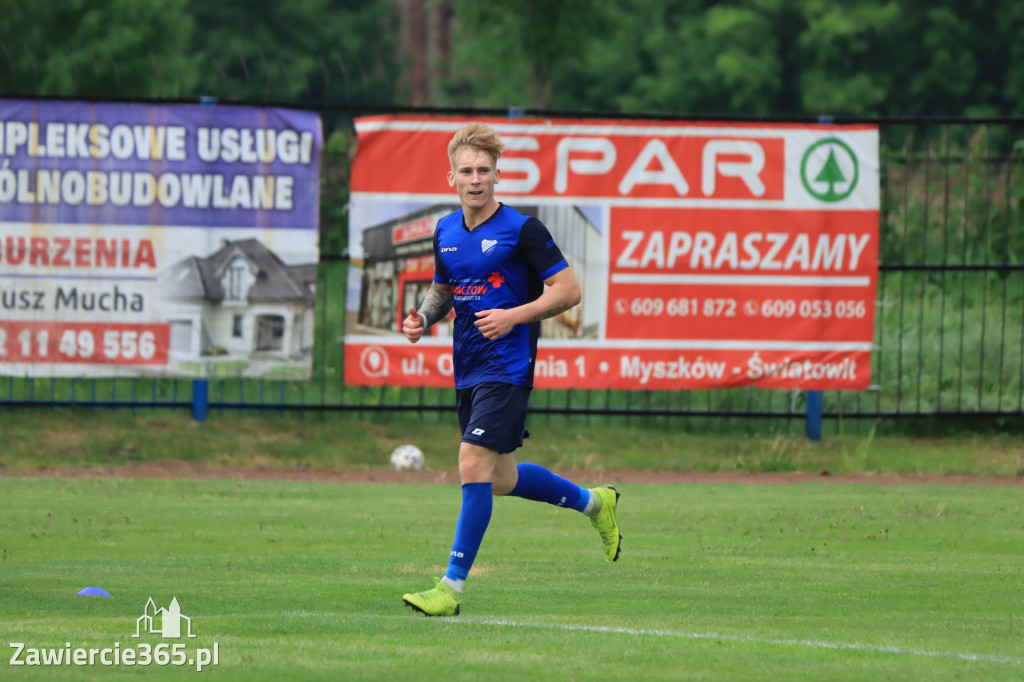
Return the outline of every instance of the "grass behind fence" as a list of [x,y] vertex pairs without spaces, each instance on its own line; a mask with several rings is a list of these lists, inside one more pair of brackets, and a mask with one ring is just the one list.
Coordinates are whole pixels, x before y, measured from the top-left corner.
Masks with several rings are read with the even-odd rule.
[[[291,415],[227,414],[196,424],[187,413],[166,411],[133,417],[129,412],[103,413],[38,410],[0,413],[0,429],[7,445],[0,451],[0,473],[91,468],[109,472],[123,466],[134,472],[199,471],[237,475],[239,470],[295,471],[302,475],[324,476],[316,470],[359,471],[387,469],[389,453],[399,444],[414,442],[425,453],[428,469],[453,471],[457,466],[457,419],[452,411],[435,414],[436,420],[412,418],[404,413],[353,415],[317,414],[298,419]],[[517,454],[521,461],[537,462],[559,472],[634,470],[689,472],[799,472],[807,474],[906,474],[930,476],[954,474],[1010,478],[1024,475],[1024,440],[1014,433],[994,434],[962,433],[951,437],[927,438],[877,433],[879,429],[830,436],[812,442],[801,433],[746,433],[736,424],[726,433],[729,419],[688,426],[690,419],[674,420],[672,427],[634,417],[631,424],[614,425],[603,419],[537,414],[527,422],[532,434]],[[167,462],[186,462],[185,469]]]

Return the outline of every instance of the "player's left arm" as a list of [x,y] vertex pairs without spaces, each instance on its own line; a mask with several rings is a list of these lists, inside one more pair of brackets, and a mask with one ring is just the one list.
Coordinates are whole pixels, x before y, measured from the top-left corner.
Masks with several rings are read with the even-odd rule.
[[540,321],[554,317],[579,304],[581,300],[581,289],[572,268],[566,267],[545,280],[546,289],[537,299],[517,307],[508,309],[491,309],[477,312],[475,325],[486,338],[493,340],[505,335],[516,325]]

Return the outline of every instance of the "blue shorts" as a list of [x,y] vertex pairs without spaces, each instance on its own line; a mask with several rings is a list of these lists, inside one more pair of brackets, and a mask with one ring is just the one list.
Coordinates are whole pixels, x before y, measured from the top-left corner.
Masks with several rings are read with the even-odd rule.
[[528,401],[532,389],[511,384],[495,382],[486,382],[455,392],[460,428],[462,432],[462,441],[491,449],[503,454],[512,452],[523,444],[524,438],[530,435],[525,429]]

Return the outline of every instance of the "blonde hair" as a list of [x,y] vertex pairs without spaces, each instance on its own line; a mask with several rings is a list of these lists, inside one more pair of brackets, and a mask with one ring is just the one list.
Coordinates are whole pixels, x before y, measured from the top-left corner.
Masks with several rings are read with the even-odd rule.
[[454,170],[456,163],[456,155],[460,147],[467,147],[487,153],[496,163],[504,150],[505,146],[494,129],[482,123],[473,121],[467,124],[457,131],[448,145],[448,153],[451,166]]

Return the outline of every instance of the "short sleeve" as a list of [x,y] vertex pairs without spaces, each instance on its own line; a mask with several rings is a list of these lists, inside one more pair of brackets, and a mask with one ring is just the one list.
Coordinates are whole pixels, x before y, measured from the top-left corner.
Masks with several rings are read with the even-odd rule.
[[545,225],[539,219],[531,217],[526,220],[521,230],[519,242],[517,247],[520,254],[542,281],[547,279],[568,267],[568,263]]
[[435,230],[433,237],[434,267],[434,272],[433,281],[439,284],[447,284],[450,280],[449,274],[440,256],[438,241],[440,230],[440,225]]

